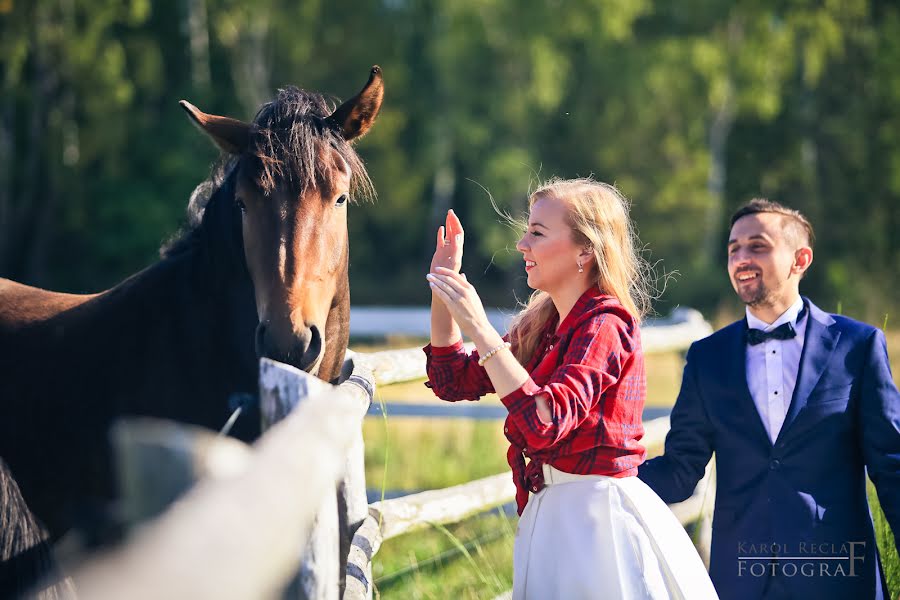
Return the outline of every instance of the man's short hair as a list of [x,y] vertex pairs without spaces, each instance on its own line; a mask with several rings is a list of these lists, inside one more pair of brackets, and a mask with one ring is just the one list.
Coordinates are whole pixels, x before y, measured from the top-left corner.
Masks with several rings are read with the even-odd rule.
[[748,215],[763,213],[771,213],[781,215],[784,228],[784,239],[796,247],[807,246],[812,248],[815,240],[815,236],[812,226],[805,216],[797,210],[788,208],[781,204],[762,198],[755,198],[738,209],[731,217],[730,226],[734,225],[737,220]]

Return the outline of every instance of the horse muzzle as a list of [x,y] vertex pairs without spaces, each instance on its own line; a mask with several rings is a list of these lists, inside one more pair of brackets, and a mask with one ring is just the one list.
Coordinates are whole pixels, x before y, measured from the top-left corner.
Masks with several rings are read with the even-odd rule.
[[324,353],[324,342],[320,328],[315,325],[309,325],[299,334],[293,331],[281,341],[282,336],[277,335],[268,322],[261,322],[256,329],[256,350],[258,358],[264,357],[291,365],[315,376],[321,364]]

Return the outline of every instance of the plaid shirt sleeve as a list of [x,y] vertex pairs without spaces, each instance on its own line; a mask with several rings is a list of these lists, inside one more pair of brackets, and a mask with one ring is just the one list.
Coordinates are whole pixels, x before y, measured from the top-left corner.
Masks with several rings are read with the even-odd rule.
[[[547,450],[555,445],[584,423],[596,426],[602,412],[597,406],[602,400],[605,391],[616,384],[622,372],[623,362],[632,352],[626,346],[628,336],[626,323],[610,313],[599,313],[583,324],[575,331],[559,365],[544,386],[538,386],[530,377],[520,388],[500,399],[509,411],[511,421],[525,439],[527,447],[533,451]],[[551,422],[544,422],[538,415],[535,397],[541,393],[548,398],[552,417]]]
[[438,397],[446,401],[477,400],[483,395],[495,391],[484,368],[478,365],[478,352],[467,353],[461,340],[448,347],[435,347],[430,344],[422,348],[426,355],[426,372],[428,379],[425,385],[431,388]]

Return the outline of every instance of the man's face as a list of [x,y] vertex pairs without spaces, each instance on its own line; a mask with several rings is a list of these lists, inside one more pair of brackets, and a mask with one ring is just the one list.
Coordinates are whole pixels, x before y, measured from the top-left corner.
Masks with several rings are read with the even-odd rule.
[[758,213],[742,217],[732,226],[728,244],[728,271],[733,288],[744,303],[752,308],[757,307],[777,306],[797,296],[802,269],[798,272],[796,267],[797,249],[785,239],[782,215],[772,213]]

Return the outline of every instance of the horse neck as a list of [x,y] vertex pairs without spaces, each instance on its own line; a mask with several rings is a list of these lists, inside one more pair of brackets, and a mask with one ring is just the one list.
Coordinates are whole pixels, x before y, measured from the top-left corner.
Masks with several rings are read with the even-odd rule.
[[210,330],[231,330],[238,339],[233,341],[243,350],[242,354],[255,356],[253,349],[253,335],[258,322],[252,282],[245,262],[240,222],[233,204],[233,185],[227,182],[209,200],[200,226],[191,234],[197,238],[187,251],[186,262],[180,267],[192,272],[192,292],[205,299],[204,305],[205,321],[212,320]]
[[[143,334],[150,339],[159,339],[163,345],[171,343],[186,349],[195,348],[194,360],[214,364],[218,362],[221,369],[234,368],[236,362],[246,363],[255,369],[255,354],[253,350],[253,335],[256,325],[256,313],[252,285],[243,263],[239,265],[229,264],[228,254],[201,236],[191,247],[164,259],[127,280],[109,292],[121,307],[132,306],[127,312],[144,312],[148,305],[153,306],[154,317],[147,320],[147,330]],[[163,327],[163,331],[155,331],[162,322],[170,323],[173,327]],[[167,333],[175,335],[178,339],[166,340],[162,339]]]
[[[257,369],[252,337],[257,323],[253,288],[244,260],[239,224],[234,224],[232,188],[226,181],[208,202],[201,222],[168,252],[161,261],[129,279],[112,290],[116,304],[134,307],[126,312],[144,311],[148,305],[153,307],[153,318],[147,320],[144,335],[164,346],[169,343],[185,348],[184,354],[198,371],[217,369],[237,376],[240,372]],[[178,339],[164,339],[168,334]],[[163,323],[170,323],[168,327],[159,327]]]

